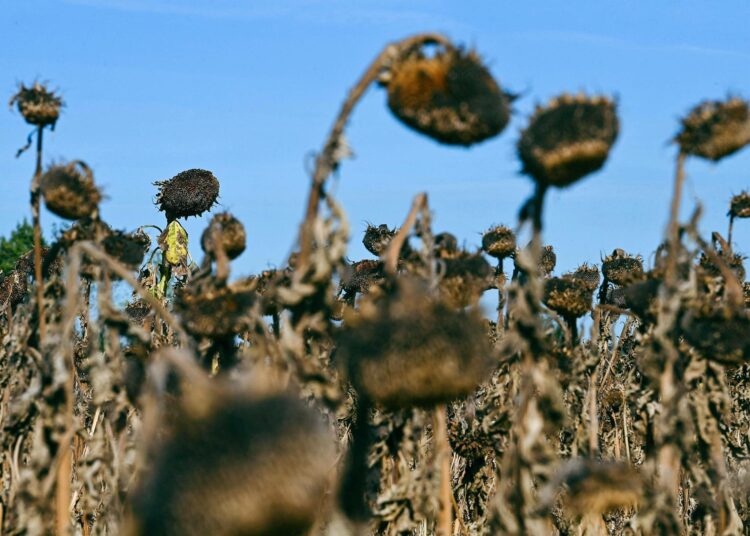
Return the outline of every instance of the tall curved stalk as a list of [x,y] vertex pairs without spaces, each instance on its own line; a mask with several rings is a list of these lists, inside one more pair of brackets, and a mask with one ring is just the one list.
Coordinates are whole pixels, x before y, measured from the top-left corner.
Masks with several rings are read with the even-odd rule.
[[311,227],[317,213],[319,202],[324,191],[325,180],[337,169],[340,162],[340,151],[342,147],[344,130],[355,107],[371,84],[375,82],[385,67],[396,57],[411,49],[430,44],[439,44],[447,47],[452,46],[449,40],[440,34],[425,33],[415,35],[386,46],[371,63],[367,69],[349,93],[343,103],[320,153],[316,159],[304,219],[300,227],[299,236],[300,250],[298,260],[298,273],[304,273],[312,247],[312,231]]
[[675,175],[673,191],[667,234],[668,248],[668,254],[665,278],[665,283],[669,286],[673,285],[674,281],[674,272],[676,264],[677,252],[679,244],[679,210],[681,202],[683,185],[685,177],[684,168],[685,159],[687,155],[684,152],[680,151],[677,156],[675,164]]

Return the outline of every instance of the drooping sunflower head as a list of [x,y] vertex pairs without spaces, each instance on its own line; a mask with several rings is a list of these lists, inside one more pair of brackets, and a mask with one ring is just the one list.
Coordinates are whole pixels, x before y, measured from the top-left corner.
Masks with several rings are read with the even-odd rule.
[[750,108],[747,101],[735,96],[723,101],[713,100],[706,100],[695,106],[681,122],[682,128],[675,138],[682,153],[707,159],[715,162],[740,150],[750,142]]
[[522,133],[518,145],[518,153],[523,165],[523,172],[531,177],[538,183],[548,186],[565,187],[602,168],[618,135],[619,127],[615,101],[608,97],[564,94],[551,100],[546,106],[537,108]]
[[40,190],[48,210],[65,219],[76,220],[95,216],[98,211],[98,205],[101,199],[101,194],[95,185],[91,169],[83,161],[73,161],[66,164],[56,164],[52,166],[40,177]]
[[398,119],[415,130],[445,144],[468,146],[498,135],[506,126],[510,118],[512,97],[504,93],[475,52],[447,47],[428,57],[422,50],[413,51],[396,60],[390,69],[387,84],[388,106]]

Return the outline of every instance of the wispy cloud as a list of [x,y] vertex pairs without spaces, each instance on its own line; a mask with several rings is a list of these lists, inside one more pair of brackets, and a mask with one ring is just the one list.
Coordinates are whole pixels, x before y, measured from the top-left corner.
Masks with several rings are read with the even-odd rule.
[[440,29],[464,26],[458,21],[435,13],[430,3],[423,0],[413,0],[409,3],[410,9],[404,9],[405,2],[363,0],[356,2],[337,0],[330,1],[312,0],[259,0],[251,2],[239,0],[214,0],[210,1],[192,0],[63,0],[68,4],[93,8],[132,12],[218,19],[235,19],[250,20],[283,18],[300,21],[333,24],[350,24],[355,23],[386,24],[405,23]]
[[541,40],[587,44],[627,51],[645,52],[652,53],[656,52],[667,53],[684,53],[731,57],[745,59],[750,58],[750,53],[731,49],[719,48],[690,43],[642,43],[612,36],[585,32],[576,32],[558,31],[550,32],[524,31],[522,32],[512,32],[507,36],[527,40],[532,39],[537,42]]

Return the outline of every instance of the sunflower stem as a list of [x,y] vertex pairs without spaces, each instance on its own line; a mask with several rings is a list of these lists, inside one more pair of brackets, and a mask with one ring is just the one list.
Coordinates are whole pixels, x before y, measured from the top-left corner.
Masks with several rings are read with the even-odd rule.
[[505,320],[505,312],[504,314],[506,299],[505,301],[504,283],[505,279],[504,278],[503,259],[499,258],[495,274],[497,282],[499,282],[498,287],[498,301],[497,314],[496,333],[498,336],[504,332]]
[[665,282],[669,288],[674,285],[674,274],[677,258],[679,243],[679,210],[681,202],[683,185],[685,177],[684,168],[684,163],[687,155],[680,150],[676,159],[673,195],[670,212],[670,218],[668,226],[668,254],[666,271],[665,276]]
[[42,348],[46,332],[46,324],[44,300],[44,284],[42,270],[41,232],[40,211],[40,183],[42,172],[43,125],[37,128],[36,160],[36,164],[34,176],[31,184],[30,199],[33,223],[34,270],[35,281],[36,285],[36,295],[39,333],[38,331],[39,348]]
[[452,511],[453,506],[452,493],[451,464],[452,452],[448,438],[447,417],[447,409],[446,405],[442,404],[435,408],[435,423],[434,436],[436,443],[436,453],[440,474],[440,479],[439,498],[440,508],[438,514],[436,535],[440,536],[452,536],[453,532]]

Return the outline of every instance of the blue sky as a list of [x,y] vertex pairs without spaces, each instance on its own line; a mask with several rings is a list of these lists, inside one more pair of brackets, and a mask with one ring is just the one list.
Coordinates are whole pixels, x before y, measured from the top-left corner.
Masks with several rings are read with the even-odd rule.
[[[293,244],[306,197],[310,154],[319,148],[348,88],[387,42],[420,31],[438,31],[478,49],[503,87],[523,93],[509,127],[500,136],[471,149],[444,147],[401,126],[387,110],[383,91],[373,87],[355,113],[347,136],[357,156],[344,164],[334,191],[347,210],[352,229],[351,259],[366,255],[360,239],[366,222],[400,224],[415,192],[429,192],[436,231],[451,230],[469,247],[479,245],[481,232],[493,223],[515,223],[518,208],[531,191],[531,182],[520,174],[514,144],[534,105],[564,91],[589,91],[618,95],[622,132],[605,169],[568,189],[551,193],[547,203],[545,239],[557,248],[559,273],[584,261],[595,262],[617,246],[648,258],[663,234],[670,197],[675,149],[668,143],[682,114],[703,98],[721,98],[732,92],[750,98],[750,42],[747,38],[750,2],[735,0],[716,2],[690,0],[646,2],[600,0],[596,2],[389,0],[26,0],[2,3],[0,26],[0,93],[9,99],[19,81],[48,80],[64,93],[67,106],[55,132],[47,137],[45,160],[82,159],[89,163],[108,198],[102,205],[102,216],[115,227],[131,229],[143,224],[163,224],[163,216],[153,207],[154,182],[195,166],[212,170],[221,181],[221,205],[241,218],[248,228],[248,251],[235,262],[236,273],[248,273],[281,263]],[[703,231],[725,230],[729,196],[750,186],[750,149],[716,165],[690,160],[683,215],[700,199],[704,206]],[[34,161],[31,154],[13,158],[30,130],[15,112],[0,111],[0,230],[7,230],[29,213],[27,188]],[[741,251],[750,252],[750,224],[738,222],[735,237]],[[209,216],[189,221],[193,254],[199,257],[198,237]],[[56,220],[47,212],[42,215],[47,231]]]

